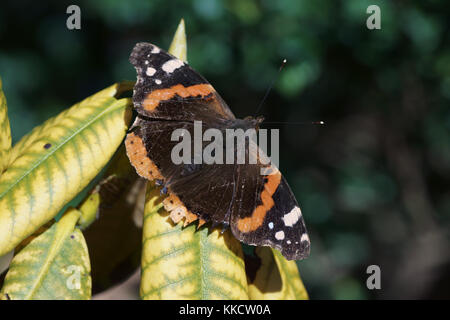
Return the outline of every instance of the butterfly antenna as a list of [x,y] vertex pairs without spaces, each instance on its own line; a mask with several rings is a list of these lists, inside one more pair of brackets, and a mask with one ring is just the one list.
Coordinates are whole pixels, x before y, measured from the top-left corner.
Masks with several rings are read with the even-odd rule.
[[323,121],[316,121],[306,122],[308,121],[302,122],[271,122],[265,121],[264,124],[281,124],[298,125],[325,125],[325,122]]
[[267,98],[271,90],[278,79],[281,71],[287,62],[287,61],[288,60],[284,59],[281,64],[278,71],[276,76],[272,81],[270,85],[266,91],[264,96],[259,105],[256,112],[255,113],[255,117],[257,116]]

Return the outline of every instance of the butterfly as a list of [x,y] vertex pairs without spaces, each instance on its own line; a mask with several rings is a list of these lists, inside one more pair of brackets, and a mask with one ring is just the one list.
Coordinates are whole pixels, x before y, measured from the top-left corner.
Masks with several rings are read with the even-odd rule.
[[[185,226],[197,220],[199,226],[208,222],[214,226],[221,225],[225,228],[229,227],[235,237],[246,244],[258,246],[269,246],[279,250],[288,260],[298,260],[307,257],[310,251],[310,241],[302,214],[297,202],[285,178],[273,164],[266,164],[257,157],[255,164],[248,161],[241,163],[207,163],[195,161],[196,154],[188,156],[188,161],[176,164],[173,159],[173,151],[180,141],[173,138],[174,132],[183,132],[191,137],[196,135],[196,124],[201,123],[202,130],[215,129],[223,133],[230,129],[258,129],[262,118],[253,118],[237,119],[224,101],[208,81],[183,61],[154,45],[149,43],[137,43],[130,56],[130,61],[137,71],[137,79],[133,93],[133,103],[137,116],[125,140],[127,156],[139,175],[149,180],[154,180],[162,186],[167,196],[163,201],[165,209],[175,223],[184,220]],[[233,159],[236,159],[239,150],[235,147]],[[246,140],[245,147],[251,146],[254,142]],[[201,141],[202,148],[206,146],[207,142]],[[254,153],[246,151],[246,157]],[[271,169],[262,174],[262,169]],[[254,150],[261,151],[258,146]]]

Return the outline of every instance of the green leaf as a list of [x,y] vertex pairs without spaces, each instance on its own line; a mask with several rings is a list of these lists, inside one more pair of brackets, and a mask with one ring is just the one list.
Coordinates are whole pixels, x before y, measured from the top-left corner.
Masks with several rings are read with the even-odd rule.
[[241,244],[234,238],[229,230],[222,235],[218,229],[211,230],[207,228],[196,230],[195,223],[185,228],[181,222],[175,226],[167,213],[163,210],[160,195],[160,189],[149,183],[144,216],[143,236],[142,271],[140,294],[142,299],[248,299],[245,269]]
[[249,295],[250,299],[255,300],[304,300],[308,299],[308,294],[303,284],[295,261],[288,261],[276,250],[266,247],[259,247],[255,249],[255,257],[246,257],[246,263],[248,277]]
[[185,24],[183,19],[182,18],[178,26],[171,44],[169,48],[169,53],[170,53],[179,59],[183,61],[187,62],[187,45],[185,29]]
[[59,212],[63,206],[87,185],[106,164],[122,141],[131,119],[131,98],[117,99],[117,96],[130,87],[129,83],[122,85],[116,84],[82,101],[36,128],[12,148],[7,169],[0,178],[0,256],[11,250]]
[[1,293],[4,299],[8,298],[14,300],[39,300],[44,299],[48,300],[63,299],[91,299],[91,284],[89,255],[83,235],[79,229],[75,228],[80,212],[73,208],[68,210],[64,216],[47,230],[33,239],[15,255],[10,265]]
[[8,155],[11,148],[11,134],[9,120],[7,112],[7,105],[6,98],[3,91],[2,86],[2,81],[0,77],[0,176],[6,167],[8,159]]

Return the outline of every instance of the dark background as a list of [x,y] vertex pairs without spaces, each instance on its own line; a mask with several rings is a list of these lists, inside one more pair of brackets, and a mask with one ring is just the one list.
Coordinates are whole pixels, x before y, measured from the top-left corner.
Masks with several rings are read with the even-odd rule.
[[[327,126],[285,124],[267,126],[281,129],[280,168],[287,178],[301,206],[312,240],[311,258],[298,263],[304,283],[312,299],[431,298],[450,298],[450,186],[450,11],[446,1],[281,0],[109,1],[2,1],[0,8],[0,73],[7,98],[14,141],[48,118],[90,95],[118,81],[135,78],[134,70],[127,59],[136,41],[149,41],[167,49],[180,19],[185,18],[188,38],[188,62],[213,84],[238,117],[253,115],[284,57],[289,60],[261,112],[268,121],[294,122],[324,120]],[[371,291],[366,288],[366,267],[372,264],[381,266],[382,289]],[[366,29],[367,7],[375,3],[381,7],[381,30]],[[81,30],[68,30],[66,9],[72,3],[81,7]]]

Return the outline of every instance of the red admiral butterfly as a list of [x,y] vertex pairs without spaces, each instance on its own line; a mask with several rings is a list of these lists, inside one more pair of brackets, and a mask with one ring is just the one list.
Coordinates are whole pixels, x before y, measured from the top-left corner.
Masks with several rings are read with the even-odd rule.
[[174,164],[171,158],[171,151],[178,142],[171,139],[172,131],[182,128],[194,133],[194,121],[202,121],[204,128],[216,128],[223,131],[229,128],[257,128],[260,120],[251,118],[237,119],[229,108],[212,86],[186,63],[178,59],[156,46],[148,43],[138,43],[131,53],[130,60],[137,72],[137,81],[134,88],[133,99],[135,109],[138,115],[125,141],[128,157],[139,175],[149,180],[156,180],[168,194],[163,203],[175,223],[183,219],[186,225],[198,219],[200,225],[210,221],[214,226],[220,224],[230,227],[236,238],[249,245],[270,246],[279,250],[289,260],[303,259],[309,255],[310,243],[300,208],[285,179],[277,169],[266,175],[260,175],[261,169],[264,165],[259,162],[255,164]]

